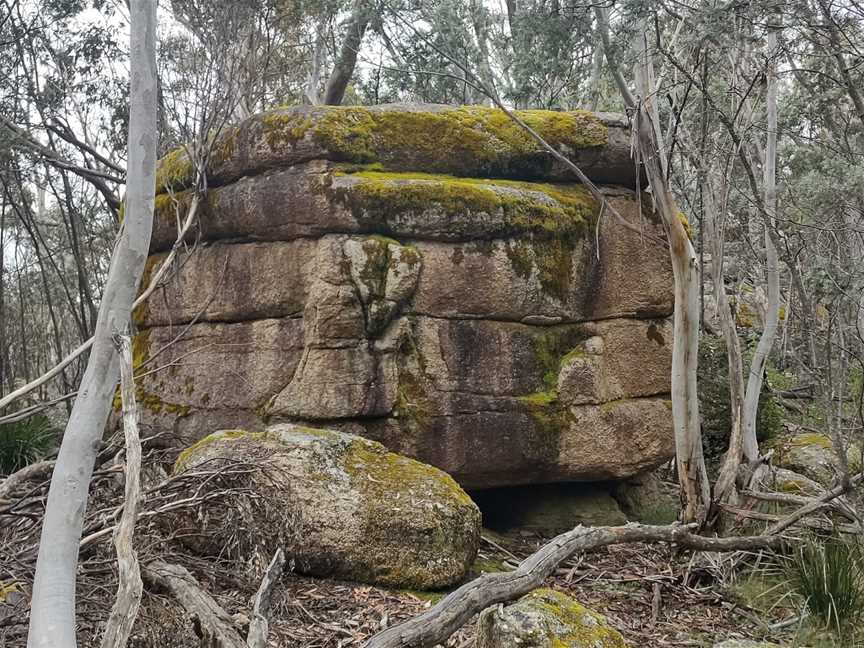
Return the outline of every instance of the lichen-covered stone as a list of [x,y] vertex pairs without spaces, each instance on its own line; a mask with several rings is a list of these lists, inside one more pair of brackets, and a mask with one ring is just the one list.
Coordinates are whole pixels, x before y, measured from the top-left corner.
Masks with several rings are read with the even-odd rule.
[[[213,433],[182,453],[175,464],[175,473],[197,468],[222,466],[235,459],[256,464],[256,469],[242,484],[250,496],[240,501],[206,503],[203,515],[181,512],[171,518],[172,529],[193,549],[209,556],[234,551],[239,560],[256,560],[271,555],[280,544],[301,573],[336,577],[395,587],[430,589],[452,586],[465,576],[475,556],[480,536],[480,513],[469,497],[446,473],[425,464],[388,452],[381,444],[340,432],[285,424],[271,426],[259,434],[238,430]],[[255,524],[246,524],[239,542],[237,524],[244,514],[251,515]],[[184,532],[187,527],[194,532],[188,538]]]
[[623,637],[603,616],[583,606],[565,594],[551,589],[537,589],[507,607],[496,606],[484,610],[478,620],[475,648],[628,648]]
[[[769,445],[775,450],[774,462],[777,466],[794,471],[825,486],[831,486],[838,473],[837,456],[830,438],[824,434],[812,432],[783,436],[772,440]],[[847,462],[854,473],[861,464],[861,450],[857,444],[852,444],[846,450]]]
[[[207,179],[214,185],[227,183],[245,175],[254,175],[268,169],[292,166],[315,158],[362,164],[377,163],[388,169],[454,174],[461,176],[567,180],[576,179],[569,168],[555,160],[501,110],[477,106],[456,107],[427,104],[398,104],[367,107],[298,107],[280,108],[252,117],[222,134],[215,144]],[[538,110],[515,111],[555,148],[569,157],[596,182],[637,186],[637,175],[629,155],[629,126],[620,116],[592,114],[582,111],[564,113]],[[170,152],[160,163],[156,178],[158,191],[188,188],[193,178],[193,171],[182,149]]]
[[[138,348],[152,348],[154,372],[141,376],[144,427],[176,447],[199,439],[205,430],[232,427],[261,430],[274,421],[322,424],[378,440],[391,449],[445,469],[466,487],[479,488],[545,482],[625,478],[658,465],[673,455],[671,420],[667,410],[671,356],[672,276],[663,228],[649,204],[638,195],[627,130],[619,120],[601,115],[528,111],[519,115],[598,181],[625,185],[600,187],[607,208],[498,111],[482,107],[388,106],[278,109],[252,118],[226,133],[215,145],[207,195],[202,196],[188,238],[200,243],[178,258],[163,284],[135,314]],[[176,191],[157,196],[155,224],[145,282],[164,258],[194,200],[183,179],[190,172],[181,152],[164,159],[159,177]]]
[[680,495],[677,486],[663,481],[659,477],[653,470],[635,476],[616,485],[613,495],[629,519],[648,524],[669,524],[677,520],[680,507]]

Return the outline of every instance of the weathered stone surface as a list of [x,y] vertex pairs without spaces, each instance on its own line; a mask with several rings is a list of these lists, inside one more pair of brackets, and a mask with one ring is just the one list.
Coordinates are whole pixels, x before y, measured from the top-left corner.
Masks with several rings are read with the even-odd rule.
[[680,496],[677,484],[673,484],[662,481],[654,470],[635,476],[616,485],[613,495],[629,519],[648,524],[670,524],[677,519],[680,507]]
[[[210,200],[219,206],[204,211],[199,222],[204,240],[236,238],[276,241],[323,235],[327,232],[381,233],[415,245],[428,270],[420,274],[413,310],[420,313],[446,317],[474,317],[546,323],[625,317],[668,316],[672,311],[671,272],[665,245],[654,240],[663,235],[660,224],[640,214],[632,195],[609,195],[610,204],[630,223],[643,229],[645,237],[624,228],[607,213],[596,230],[592,224],[597,207],[582,187],[512,183],[518,186],[498,186],[485,180],[453,179],[439,176],[417,179],[411,174],[362,173],[331,177],[318,171],[305,175],[292,168],[277,175],[248,179],[211,192]],[[185,294],[194,292],[201,301],[219,291],[221,271],[225,263],[225,250],[216,246],[196,252],[211,258],[200,263],[211,270],[196,274],[182,265],[178,270]],[[173,230],[163,228],[166,219],[173,227],[174,218],[157,215],[152,249],[163,249],[174,242]],[[297,280],[291,270],[304,267],[304,247],[276,248],[274,256],[295,256],[284,268],[289,280]],[[231,258],[239,273],[271,270],[258,259],[243,260]],[[310,198],[327,176],[342,189]],[[272,304],[255,304],[260,308],[277,309],[284,296],[276,293]],[[290,196],[282,197],[286,185],[293,185]],[[278,193],[265,201],[259,196]],[[252,247],[247,254],[253,256],[259,251]],[[452,279],[447,282],[438,281],[442,275]]]
[[502,608],[498,606],[486,609],[480,615],[477,626],[476,648],[626,648],[627,644],[619,632],[609,625],[605,617],[583,606],[565,594],[549,589],[537,589],[510,605]]
[[[281,545],[301,573],[337,577],[396,587],[430,589],[451,586],[463,578],[475,557],[480,537],[480,512],[468,496],[449,476],[435,468],[389,452],[380,444],[340,432],[284,424],[271,426],[262,433],[223,431],[210,435],[180,455],[174,472],[206,466],[217,469],[231,460],[256,463],[256,469],[243,484],[253,495],[246,501],[213,502],[205,506],[205,515],[199,517],[193,512],[180,512],[170,520],[177,535],[193,549],[209,556],[233,551],[237,559],[254,560],[271,555]],[[237,538],[238,525],[248,506],[255,521]],[[188,526],[195,530],[188,537],[182,532]]]
[[[153,367],[166,366],[142,378],[147,425],[170,443],[192,442],[209,429],[238,426],[257,431],[276,421],[315,422],[379,440],[390,448],[450,471],[465,487],[480,488],[531,483],[626,478],[664,462],[673,454],[671,419],[666,406],[671,359],[672,278],[662,228],[647,203],[626,187],[603,187],[607,208],[560,170],[494,110],[408,107],[283,109],[252,118],[224,138],[215,153],[211,187],[188,239],[200,242],[169,271],[169,280],[136,315],[142,348],[180,338]],[[623,163],[633,176],[624,130],[604,117],[532,112],[525,118],[592,169],[599,181],[619,179]],[[191,194],[159,195],[152,250],[169,248]],[[161,177],[182,188],[186,170],[176,154],[162,162]],[[148,263],[150,273],[165,254],[155,253]],[[624,228],[613,209],[632,226]]]
[[[147,327],[185,324],[194,320],[201,322],[232,322],[298,316],[302,314],[306,301],[306,267],[314,256],[317,244],[313,241],[302,239],[289,242],[229,244],[217,244],[195,249],[180,258],[171,272],[171,279],[163,283],[154,295],[136,313],[137,324]],[[166,254],[157,254],[150,257],[142,283],[147,286],[153,269],[164,261]]]
[[[207,177],[212,185],[226,184],[244,176],[256,175],[269,169],[293,166],[307,161],[321,159],[359,164],[378,163],[389,169],[442,173],[463,176],[572,181],[577,178],[569,169],[544,152],[534,140],[500,110],[476,106],[455,107],[431,104],[395,104],[366,107],[318,107],[302,106],[277,109],[250,117],[238,126],[227,130],[217,141]],[[566,155],[595,182],[635,187],[639,180],[630,156],[629,124],[621,116],[580,111],[565,113],[537,110],[515,112],[558,150]],[[192,170],[181,148],[162,159],[157,175],[157,190],[186,188],[192,180]]]
[[614,401],[600,405],[568,408],[565,414],[566,424],[560,435],[558,450],[558,464],[573,470],[577,465],[581,480],[622,479],[655,467],[674,456],[674,442],[672,429],[671,402],[663,398],[641,398]]
[[627,397],[656,395],[666,390],[671,369],[672,323],[668,320],[636,320],[628,319],[597,322],[583,326],[585,333],[591,335],[561,360],[557,391],[565,405],[597,404],[606,403]]
[[765,487],[777,491],[796,495],[811,496],[817,496],[825,493],[825,487],[817,482],[799,473],[788,469],[772,466],[770,472],[765,481]]

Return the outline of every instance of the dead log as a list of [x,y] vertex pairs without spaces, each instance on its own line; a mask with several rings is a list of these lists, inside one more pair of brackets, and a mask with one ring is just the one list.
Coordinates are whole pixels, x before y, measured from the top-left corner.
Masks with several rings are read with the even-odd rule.
[[285,562],[284,553],[280,547],[274,555],[265,573],[254,601],[253,610],[253,616],[251,621],[247,638],[247,648],[266,648],[269,629],[269,616],[272,592],[282,573]]
[[122,414],[126,453],[124,506],[121,519],[114,533],[114,541],[117,553],[119,577],[117,596],[108,619],[101,643],[102,648],[125,648],[139,609],[143,586],[137,554],[133,546],[133,537],[141,496],[140,478],[141,474],[142,453],[138,425],[138,413],[135,392],[131,338],[127,335],[117,335],[115,340],[121,359],[120,365]]
[[201,641],[201,646],[209,648],[246,648],[246,644],[235,627],[232,618],[198,583],[192,574],[182,566],[154,560],[145,567],[144,576],[148,582],[166,590],[177,600],[195,622]]
[[697,524],[684,525],[676,524],[664,526],[653,526],[634,524],[616,527],[578,527],[555,538],[523,561],[515,571],[485,574],[453,591],[425,613],[375,635],[365,644],[364,648],[428,648],[444,642],[475,615],[489,606],[515,599],[540,586],[562,562],[575,553],[615,544],[642,542],[648,543],[673,542],[683,547],[709,551],[729,551],[779,547],[784,541],[781,537],[756,536],[748,537],[710,538],[693,534]]
[[41,479],[50,475],[55,463],[53,460],[49,461],[45,460],[24,467],[5,478],[0,484],[0,502],[9,501],[11,496],[15,490],[25,483],[32,480]]

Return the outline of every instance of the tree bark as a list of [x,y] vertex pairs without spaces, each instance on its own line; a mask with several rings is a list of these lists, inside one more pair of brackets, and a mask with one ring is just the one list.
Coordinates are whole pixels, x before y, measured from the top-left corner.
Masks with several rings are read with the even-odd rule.
[[699,320],[699,275],[696,254],[685,226],[685,218],[676,203],[668,186],[666,153],[663,147],[656,107],[653,102],[655,87],[652,63],[648,51],[647,34],[642,34],[640,52],[636,67],[636,84],[641,100],[638,105],[636,131],[637,145],[652,191],[653,201],[666,227],[674,279],[674,297],[673,348],[671,386],[673,424],[676,448],[676,461],[682,496],[682,521],[702,524],[706,521],[710,504],[710,488],[704,459],[699,418],[697,384]]
[[266,571],[255,597],[253,608],[253,617],[250,622],[247,643],[248,648],[266,648],[269,629],[269,620],[272,592],[281,577],[285,562],[285,554],[280,547],[274,555]]
[[148,252],[151,233],[154,198],[157,137],[156,122],[156,0],[139,0],[130,4],[130,117],[128,143],[127,206],[124,228],[112,259],[97,322],[91,354],[65,433],[53,475],[44,518],[33,590],[28,648],[76,648],[75,589],[79,544],[89,485],[99,441],[108,415],[119,369],[119,362],[111,337],[128,326],[132,306]]
[[[714,500],[719,501],[727,501],[734,496],[736,479],[743,450],[743,428],[742,423],[744,396],[743,363],[740,344],[725,288],[723,267],[724,249],[723,235],[721,231],[717,203],[714,197],[713,184],[706,174],[703,190],[703,201],[705,232],[711,246],[711,263],[715,302],[719,321],[726,348],[727,356],[731,422],[729,446],[714,487]],[[725,190],[719,193],[725,196]]]
[[373,12],[372,0],[355,0],[352,7],[352,13],[348,21],[345,36],[340,52],[326,86],[324,102],[325,105],[341,105],[348,84],[353,74],[362,40]]

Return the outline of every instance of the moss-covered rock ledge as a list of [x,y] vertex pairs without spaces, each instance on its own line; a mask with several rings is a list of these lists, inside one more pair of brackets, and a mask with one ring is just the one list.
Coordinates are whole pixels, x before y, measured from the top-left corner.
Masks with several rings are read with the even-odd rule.
[[175,465],[175,474],[188,470],[225,469],[230,462],[247,462],[255,466],[251,473],[238,470],[235,486],[246,492],[227,501],[209,500],[202,515],[192,511],[178,513],[171,521],[177,536],[191,548],[205,555],[232,554],[237,559],[260,563],[281,546],[300,572],[410,589],[436,589],[452,585],[464,578],[476,555],[480,534],[480,510],[446,472],[388,451],[380,444],[341,432],[283,424],[255,433],[238,430],[219,431],[206,437],[180,454]]
[[[315,107],[303,106],[280,108],[256,115],[225,131],[215,144],[208,177],[211,185],[225,184],[241,177],[317,159],[363,164],[377,163],[387,170],[416,171],[478,177],[571,181],[576,178],[499,109],[476,106],[457,107],[432,104],[394,104],[366,107]],[[637,174],[630,158],[628,125],[621,116],[596,114],[583,111],[565,112],[530,110],[515,113],[559,151],[571,158],[596,182],[634,187]],[[192,182],[192,167],[181,148],[164,157],[157,172],[157,191],[186,189]]]

